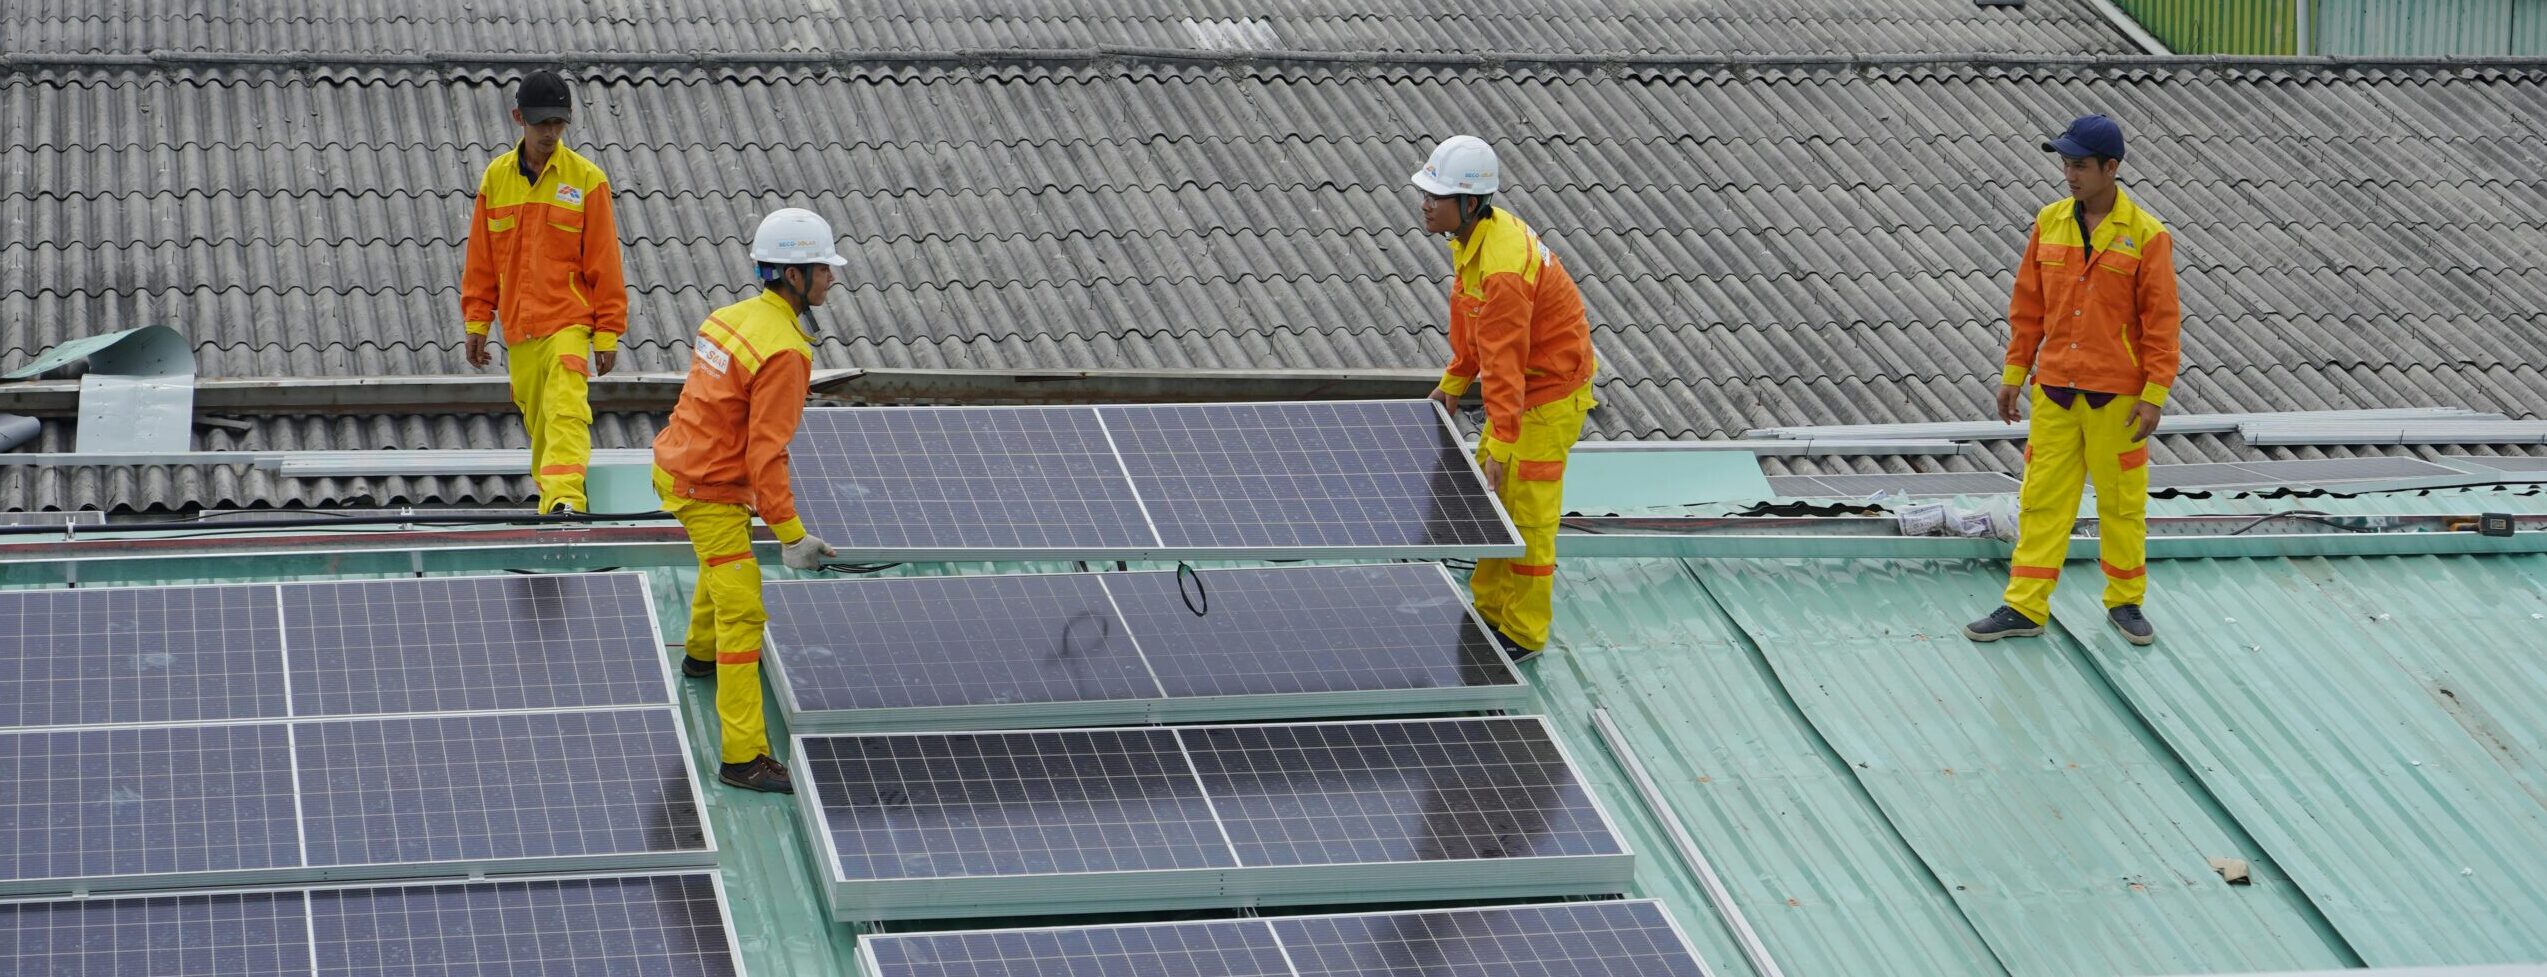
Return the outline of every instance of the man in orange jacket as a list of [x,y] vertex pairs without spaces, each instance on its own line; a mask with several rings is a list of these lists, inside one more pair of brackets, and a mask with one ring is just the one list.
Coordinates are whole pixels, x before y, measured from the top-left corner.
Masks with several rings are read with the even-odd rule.
[[1481,383],[1487,421],[1477,457],[1489,488],[1497,493],[1523,538],[1526,553],[1518,559],[1480,559],[1470,577],[1476,608],[1516,662],[1543,651],[1551,627],[1556,534],[1562,515],[1562,479],[1568,457],[1594,404],[1592,381],[1596,366],[1582,296],[1560,261],[1518,217],[1492,206],[1490,197],[1499,187],[1499,163],[1491,147],[1475,136],[1459,135],[1443,140],[1411,180],[1422,193],[1425,231],[1449,236],[1456,271],[1449,298],[1448,334],[1453,357],[1432,397],[1450,411],[1472,385]]
[[482,175],[469,228],[461,296],[469,362],[480,369],[492,363],[487,337],[493,322],[502,323],[514,400],[527,428],[541,512],[588,509],[584,478],[591,451],[588,376],[611,372],[627,322],[628,303],[607,177],[599,167],[560,143],[571,118],[571,94],[565,82],[554,72],[537,71],[519,84],[512,116],[522,133],[515,149],[495,159]]
[[2018,421],[2029,373],[2035,383],[2021,496],[2020,534],[2002,607],[1964,628],[1967,638],[1983,642],[2043,634],[2085,483],[2095,484],[2106,616],[2126,640],[2146,646],[2156,639],[2141,606],[2146,593],[2147,438],[2156,432],[2179,366],[2180,305],[2169,231],[2157,217],[2140,208],[2117,182],[2126,147],[2120,125],[2105,115],[2079,118],[2042,148],[2059,155],[2071,195],[2040,210],[2020,264],[2008,315],[2013,333],[1997,394],[1997,413],[2007,424]]
[[672,416],[654,443],[654,484],[666,510],[682,521],[701,565],[685,641],[684,676],[717,681],[722,782],[747,789],[792,794],[791,775],[769,752],[759,666],[766,620],[761,571],[751,547],[751,519],[756,512],[782,544],[783,563],[797,570],[816,570],[836,551],[805,529],[794,511],[788,449],[808,397],[812,335],[802,322],[809,309],[822,305],[836,267],[844,265],[827,222],[809,211],[791,208],[770,213],[757,228],[751,251],[763,289],[758,295],[711,312],[694,341],[692,364]]

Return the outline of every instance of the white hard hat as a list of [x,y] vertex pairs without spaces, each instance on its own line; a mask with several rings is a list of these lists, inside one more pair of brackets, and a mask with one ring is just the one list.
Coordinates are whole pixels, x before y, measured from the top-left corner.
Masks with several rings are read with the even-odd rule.
[[1482,139],[1468,135],[1455,135],[1442,141],[1435,147],[1423,168],[1411,177],[1413,184],[1428,193],[1438,196],[1493,194],[1499,187],[1499,166],[1494,151]]
[[824,264],[836,267],[844,266],[848,261],[838,253],[830,225],[820,216],[802,208],[786,208],[772,212],[761,221],[753,239],[751,255],[754,262],[781,265]]

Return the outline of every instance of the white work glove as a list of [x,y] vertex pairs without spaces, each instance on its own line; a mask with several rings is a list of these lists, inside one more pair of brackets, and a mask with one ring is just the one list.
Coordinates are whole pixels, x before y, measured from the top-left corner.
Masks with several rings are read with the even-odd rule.
[[785,544],[782,551],[783,561],[787,567],[798,570],[809,571],[820,569],[831,558],[837,556],[837,550],[818,537],[808,533],[792,543]]

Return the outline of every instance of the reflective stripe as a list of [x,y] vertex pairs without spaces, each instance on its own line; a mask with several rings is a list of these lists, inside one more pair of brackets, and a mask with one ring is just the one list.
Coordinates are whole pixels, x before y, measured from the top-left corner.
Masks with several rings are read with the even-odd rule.
[[542,476],[569,475],[580,475],[586,473],[586,465],[552,465],[541,468],[537,473]]
[[2031,462],[2033,458],[2033,446],[2029,442],[2023,449],[2022,457],[2024,461]]
[[758,648],[750,651],[736,652],[719,652],[716,656],[716,662],[720,665],[733,665],[756,664],[760,661],[761,652]]
[[2145,576],[2147,569],[2145,565],[2127,570],[2117,567],[2111,563],[2100,560],[2100,564],[2104,573],[2109,577],[2116,579],[2137,579]]
[[748,551],[739,553],[729,554],[712,557],[706,561],[706,566],[712,568],[724,566],[732,563],[753,559],[753,554]]
[[2019,565],[2013,565],[2010,570],[2012,577],[2038,579],[2057,580],[2060,572],[2059,567],[2034,567]]
[[1566,461],[1535,461],[1523,460],[1518,462],[1517,473],[1520,479],[1532,481],[1561,481],[1566,465]]
[[1555,575],[1556,567],[1554,563],[1538,565],[1514,562],[1509,565],[1512,572],[1517,575],[1542,577]]
[[590,376],[590,369],[586,358],[580,355],[566,354],[560,356],[560,362],[567,369],[579,375]]
[[2119,456],[2120,468],[2124,471],[2130,471],[2148,465],[2149,455],[2147,444],[2123,453]]

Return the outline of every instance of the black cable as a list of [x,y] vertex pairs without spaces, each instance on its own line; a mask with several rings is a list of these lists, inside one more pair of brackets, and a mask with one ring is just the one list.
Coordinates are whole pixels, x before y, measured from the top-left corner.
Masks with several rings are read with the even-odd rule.
[[[1209,604],[1207,590],[1198,572],[1187,563],[1179,561],[1176,571],[1180,590],[1180,595],[1189,611],[1198,617],[1206,616]],[[1193,587],[1189,593],[1186,583],[1190,578]]]
[[2352,533],[2371,533],[2379,530],[2343,523],[2330,518],[2330,514],[2315,510],[2288,510],[2262,515],[2231,532],[2227,536],[2239,536],[2275,520],[2286,519],[2309,522]]
[[817,569],[828,572],[852,574],[872,574],[902,566],[900,562],[889,562],[887,563],[837,563],[820,565]]

